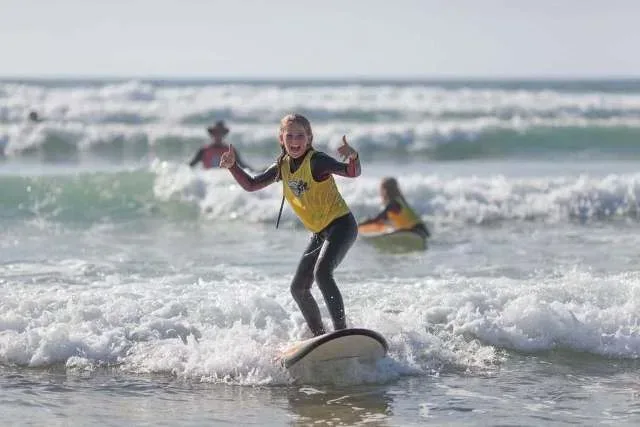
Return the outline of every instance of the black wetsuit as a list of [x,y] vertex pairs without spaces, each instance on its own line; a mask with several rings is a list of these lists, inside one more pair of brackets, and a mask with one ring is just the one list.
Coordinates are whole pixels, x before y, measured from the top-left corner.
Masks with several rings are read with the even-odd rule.
[[354,216],[350,213],[336,219],[321,231],[312,235],[305,252],[301,258],[291,284],[291,292],[313,334],[318,335],[325,333],[318,306],[310,291],[314,278],[322,293],[333,321],[334,330],[346,329],[346,323],[343,300],[333,277],[333,271],[343,259],[349,249],[353,245],[358,233],[357,223]]
[[[324,298],[336,330],[346,328],[346,318],[342,297],[333,277],[333,271],[343,259],[357,237],[358,227],[354,216],[350,212],[333,221],[320,232],[313,233],[307,247],[300,260],[291,284],[291,292],[314,336],[320,335],[325,333],[319,308],[310,291],[312,285],[315,280]],[[322,152],[314,152],[310,162],[312,174],[315,181],[322,181],[327,179],[333,174],[350,177],[354,177],[360,175],[360,166],[358,158],[343,164]],[[278,167],[276,163],[253,178],[236,165],[229,169],[241,186],[248,191],[254,191],[265,187],[274,182],[278,176]],[[296,170],[301,164],[305,156],[291,160],[292,169]]]

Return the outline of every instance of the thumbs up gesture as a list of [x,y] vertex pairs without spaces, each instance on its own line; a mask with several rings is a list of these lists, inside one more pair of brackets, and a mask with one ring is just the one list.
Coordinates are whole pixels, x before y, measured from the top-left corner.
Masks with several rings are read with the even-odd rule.
[[229,150],[226,152],[222,153],[220,160],[220,167],[229,169],[230,168],[236,163],[236,159],[235,150],[231,144],[229,146]]
[[338,153],[342,156],[343,160],[347,160],[347,159],[351,160],[355,159],[358,155],[357,151],[350,146],[347,142],[346,135],[343,135],[342,144],[338,149]]

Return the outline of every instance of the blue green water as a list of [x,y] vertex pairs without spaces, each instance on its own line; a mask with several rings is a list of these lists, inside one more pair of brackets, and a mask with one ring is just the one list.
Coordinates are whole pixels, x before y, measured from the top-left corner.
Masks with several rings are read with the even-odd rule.
[[[0,82],[0,140],[5,141],[0,173],[0,416],[3,424],[66,425],[309,425],[428,425],[636,425],[638,420],[640,277],[638,268],[640,177],[637,167],[640,91],[638,82],[146,82],[31,82]],[[282,348],[309,335],[289,292],[289,281],[308,236],[287,207],[280,230],[274,228],[282,190],[274,185],[254,194],[241,191],[227,172],[191,169],[185,164],[205,139],[204,126],[224,117],[231,129],[229,137],[252,165],[268,165],[277,154],[276,133],[279,116],[293,109],[309,114],[319,148],[333,154],[343,132],[361,153],[364,173],[356,179],[337,179],[343,195],[358,219],[378,211],[380,178],[396,175],[406,196],[434,233],[428,251],[403,254],[382,252],[359,239],[336,273],[350,325],[378,330],[389,340],[390,355],[372,368],[297,384],[273,359]],[[23,120],[32,108],[46,120],[33,124]]]

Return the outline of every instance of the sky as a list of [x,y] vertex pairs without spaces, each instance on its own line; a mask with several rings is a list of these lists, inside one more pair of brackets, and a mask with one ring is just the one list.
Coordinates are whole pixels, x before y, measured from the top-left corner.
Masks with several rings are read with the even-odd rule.
[[0,0],[0,77],[158,77],[191,78],[437,78],[640,77],[640,25],[640,0],[225,0],[112,0],[100,3],[86,0]]

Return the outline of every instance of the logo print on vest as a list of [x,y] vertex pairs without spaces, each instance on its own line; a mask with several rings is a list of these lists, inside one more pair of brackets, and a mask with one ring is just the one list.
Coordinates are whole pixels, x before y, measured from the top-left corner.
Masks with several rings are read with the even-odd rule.
[[309,189],[308,184],[305,182],[301,180],[292,180],[287,183],[289,187],[296,197],[299,197]]

